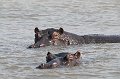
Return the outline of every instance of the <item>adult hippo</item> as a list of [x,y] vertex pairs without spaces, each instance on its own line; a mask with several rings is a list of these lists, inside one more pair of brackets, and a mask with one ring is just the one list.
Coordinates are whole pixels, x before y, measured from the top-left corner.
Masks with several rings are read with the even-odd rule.
[[48,29],[38,31],[39,34],[41,34],[41,36],[39,40],[35,41],[35,42],[34,44],[29,46],[28,48],[36,48],[44,46],[55,45],[69,45],[82,44],[97,43],[120,43],[120,35],[103,35],[99,34],[85,35],[78,35],[64,31],[64,30],[63,28],[57,29],[52,28],[48,28]]
[[81,54],[78,50],[77,52],[73,54],[71,53],[66,52],[66,53],[53,54],[49,52],[48,53],[46,57],[46,63],[43,63],[41,64],[37,67],[35,68],[40,69],[49,69],[54,68],[65,67],[63,66],[69,67],[78,66],[80,63],[80,58]]

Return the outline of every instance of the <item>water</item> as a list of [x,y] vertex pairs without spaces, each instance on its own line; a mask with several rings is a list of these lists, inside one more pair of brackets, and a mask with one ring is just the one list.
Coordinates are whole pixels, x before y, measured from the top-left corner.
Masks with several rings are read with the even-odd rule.
[[[34,34],[33,30],[35,27],[39,27],[41,29],[52,28],[50,27],[56,28],[63,27],[66,31],[74,33],[79,35],[90,34],[97,34],[116,35],[120,34],[119,25],[120,27],[120,0],[0,0],[0,79],[55,79],[108,79],[119,79],[120,77],[120,53],[119,55],[120,47],[119,49],[120,45],[119,43],[114,44],[114,43],[107,44],[109,43],[103,44],[91,44],[74,46],[62,47],[51,47],[49,46],[44,48],[34,49],[26,49],[27,46],[31,45],[34,41]],[[55,53],[64,52],[62,51],[77,52],[75,51],[80,50],[82,54],[81,65],[76,67],[68,68],[62,68],[50,69],[40,70],[34,68],[39,65],[41,62],[45,62],[45,57],[47,52],[49,51]]]

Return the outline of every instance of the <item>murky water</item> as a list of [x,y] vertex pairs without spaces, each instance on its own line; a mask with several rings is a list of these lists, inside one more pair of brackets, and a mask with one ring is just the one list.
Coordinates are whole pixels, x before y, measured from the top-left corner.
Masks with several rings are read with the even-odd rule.
[[[91,44],[75,46],[61,47],[51,47],[49,46],[44,48],[34,49],[27,49],[25,48],[34,42],[34,34],[33,30],[35,27],[39,27],[41,29],[52,28],[50,27],[56,28],[63,27],[66,31],[74,33],[79,35],[88,34],[120,34],[120,0],[0,0],[0,79],[89,79],[119,79],[120,77],[120,45],[119,43],[115,44],[112,43],[108,44]],[[62,68],[50,69],[40,70],[34,68],[39,65],[41,62],[45,62],[45,57],[47,52],[49,51],[55,53],[63,52],[64,51],[75,52],[79,49],[82,53],[81,65],[76,67],[68,68]]]

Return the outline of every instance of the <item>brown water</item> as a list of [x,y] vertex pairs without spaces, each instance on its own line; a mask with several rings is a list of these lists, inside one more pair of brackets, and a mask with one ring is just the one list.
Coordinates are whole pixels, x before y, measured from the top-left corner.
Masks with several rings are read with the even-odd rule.
[[[63,27],[66,31],[74,33],[79,35],[90,34],[105,34],[109,35],[114,34],[120,34],[120,0],[0,0],[0,79],[120,79],[120,45],[119,43],[113,44],[115,43],[97,44],[91,44],[75,46],[61,47],[50,47],[50,46],[42,48],[36,49],[27,49],[25,48],[34,42],[34,34],[33,30],[35,27],[39,27],[41,29],[52,28],[50,27],[56,28]],[[80,50],[82,54],[81,62],[80,66],[69,68],[44,69],[42,70],[35,69],[35,67],[39,65],[40,63],[45,62],[45,57],[47,52],[49,51],[55,53],[57,53],[66,51],[73,52],[77,52],[75,51]]]

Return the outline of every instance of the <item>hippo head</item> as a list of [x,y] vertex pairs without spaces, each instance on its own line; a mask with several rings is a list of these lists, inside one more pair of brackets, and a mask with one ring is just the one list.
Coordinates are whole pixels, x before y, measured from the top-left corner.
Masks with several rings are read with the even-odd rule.
[[61,36],[64,32],[63,28],[56,29],[52,28],[44,30],[40,30],[39,32],[41,35],[41,39],[40,39],[33,45],[31,45],[27,48],[36,48],[44,46],[54,45],[63,44],[64,42],[62,39],[64,38],[61,38]]
[[67,53],[69,52],[63,53],[53,54],[49,52],[47,54],[46,58],[46,62],[48,62],[58,57],[63,57],[63,60],[71,62],[69,61],[72,61],[78,59],[80,59],[81,54],[80,53],[78,50],[75,54]]
[[78,50],[75,54],[67,53],[68,54],[64,53],[66,55],[62,57],[58,57],[57,54],[51,54],[49,51],[46,58],[46,60],[50,60],[46,62],[48,63],[43,63],[37,67],[35,68],[43,69],[47,69],[54,68],[62,66],[74,66],[79,65],[80,61],[80,57],[81,55],[79,51]]

